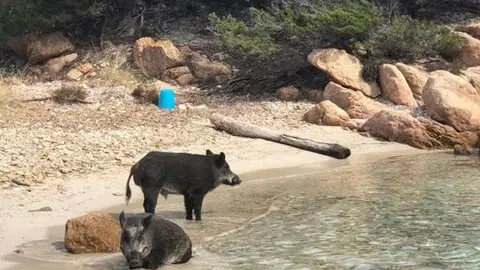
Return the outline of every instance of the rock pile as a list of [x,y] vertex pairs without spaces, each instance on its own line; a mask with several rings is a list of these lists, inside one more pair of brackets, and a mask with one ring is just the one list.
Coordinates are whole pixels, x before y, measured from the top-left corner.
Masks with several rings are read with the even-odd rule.
[[218,77],[228,76],[232,76],[232,68],[227,64],[217,61],[213,61],[191,50],[187,47],[177,48],[169,39],[164,39],[155,41],[149,37],[145,37],[137,40],[134,45],[133,54],[134,63],[146,76],[160,78],[169,83],[185,86],[197,80],[207,80],[214,79]]
[[[399,62],[395,64],[384,64],[379,67],[379,84],[365,82],[360,75],[362,66],[359,60],[343,50],[333,49],[313,50],[307,58],[310,63],[330,76],[331,80],[322,93],[320,102],[304,114],[303,120],[313,124],[338,125],[366,132],[373,136],[386,140],[408,144],[414,147],[441,149],[457,147],[471,148],[478,142],[480,131],[480,63],[479,58],[480,40],[476,39],[478,27],[476,24],[457,29],[468,33],[457,32],[466,42],[457,60],[464,68],[458,76],[444,70],[428,72],[420,67]],[[387,102],[380,102],[381,98]]]
[[[198,81],[206,81],[227,78],[233,74],[232,67],[220,61],[212,60],[186,47],[178,47],[171,41],[167,39],[155,40],[150,37],[144,37],[134,41],[132,53],[134,65],[145,75],[151,78],[160,79],[173,85],[184,86],[192,84]],[[72,81],[79,81],[84,78],[95,77],[99,70],[109,66],[109,62],[98,65],[78,60],[79,56],[75,51],[75,47],[60,31],[50,33],[32,33],[10,37],[6,43],[10,49],[29,63],[28,73],[33,75],[51,80],[63,78]]]
[[73,44],[60,32],[53,32],[49,33],[30,33],[7,38],[6,45],[19,56],[27,60],[30,66],[28,72],[35,75],[50,78],[56,77],[64,69],[69,66],[78,58],[78,54],[74,52],[75,48]]

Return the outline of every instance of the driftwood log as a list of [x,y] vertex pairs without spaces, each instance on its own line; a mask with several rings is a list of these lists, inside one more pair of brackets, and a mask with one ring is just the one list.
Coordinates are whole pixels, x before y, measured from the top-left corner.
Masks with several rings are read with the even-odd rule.
[[351,153],[350,149],[338,144],[332,143],[325,143],[297,137],[268,130],[252,124],[235,120],[235,119],[214,114],[210,118],[211,123],[213,124],[215,129],[224,131],[232,135],[250,138],[258,138],[290,146],[304,150],[328,156],[339,159],[344,159],[349,157]]

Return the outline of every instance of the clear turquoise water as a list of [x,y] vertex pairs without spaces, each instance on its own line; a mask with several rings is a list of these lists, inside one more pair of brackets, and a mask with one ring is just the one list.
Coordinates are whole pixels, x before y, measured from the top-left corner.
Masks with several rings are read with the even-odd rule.
[[205,248],[210,252],[221,255],[232,269],[353,269],[363,263],[379,269],[480,269],[480,158],[457,157],[449,154],[429,154],[425,155],[397,157],[355,167],[339,167],[324,174],[299,180],[297,187],[276,202],[278,208],[263,218],[251,223],[242,230],[214,240]]
[[[195,242],[195,256],[188,264],[165,267],[168,269],[290,269],[294,270],[325,269],[480,269],[480,157],[460,157],[444,153],[436,153],[395,157],[323,170],[310,175],[270,180],[233,191],[238,193],[237,204],[227,216],[215,216],[213,212],[201,225],[179,219],[175,221],[193,235],[200,230],[206,230],[215,224],[225,224],[237,219],[239,214],[234,211],[244,200],[249,200],[249,192],[266,188],[273,193],[268,212],[234,230],[218,235],[216,231],[208,240]],[[72,268],[43,262],[42,267],[32,262],[24,265],[35,266],[39,269],[127,269],[123,258],[119,253],[76,263]],[[31,269],[23,266],[14,269]]]

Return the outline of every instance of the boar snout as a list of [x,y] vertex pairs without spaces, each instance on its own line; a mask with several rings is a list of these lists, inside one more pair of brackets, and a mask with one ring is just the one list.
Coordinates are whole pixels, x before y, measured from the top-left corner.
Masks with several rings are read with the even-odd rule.
[[237,185],[241,183],[241,181],[238,175],[234,174],[234,176],[229,180],[227,179],[223,181],[223,184],[232,186]]
[[132,252],[130,256],[130,259],[128,263],[130,269],[141,268],[142,266],[141,254],[137,252]]
[[232,180],[231,183],[232,181],[232,185],[237,185],[241,183],[241,180],[239,176],[237,175],[235,175]]

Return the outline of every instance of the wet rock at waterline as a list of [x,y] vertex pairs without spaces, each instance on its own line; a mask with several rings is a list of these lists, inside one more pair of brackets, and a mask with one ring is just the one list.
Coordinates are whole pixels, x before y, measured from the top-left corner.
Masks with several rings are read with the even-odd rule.
[[105,253],[120,252],[120,244],[121,228],[117,219],[107,213],[95,213],[93,214],[89,214],[68,220],[66,223],[65,234],[65,246],[68,251],[75,254],[90,253]]
[[445,149],[454,147],[457,144],[467,147],[473,146],[478,141],[478,135],[472,132],[458,132],[453,128],[423,117],[415,118],[408,113],[400,111],[382,111],[376,114],[366,121],[362,128],[370,134],[375,137],[381,138],[388,141],[393,141],[410,145],[410,146],[423,149]]

